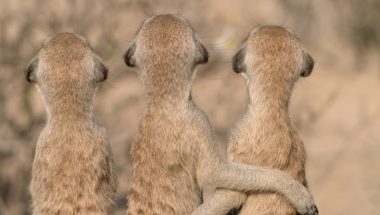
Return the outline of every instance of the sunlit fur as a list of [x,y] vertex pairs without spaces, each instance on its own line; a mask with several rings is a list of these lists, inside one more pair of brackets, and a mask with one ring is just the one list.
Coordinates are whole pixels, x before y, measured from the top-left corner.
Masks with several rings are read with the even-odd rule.
[[[303,49],[296,37],[284,28],[277,26],[263,26],[251,32],[234,58],[233,63],[235,72],[242,73],[247,82],[249,97],[249,104],[246,113],[231,133],[228,148],[228,156],[231,161],[252,165],[258,165],[281,170],[286,172],[298,181],[306,186],[305,171],[305,163],[306,159],[304,146],[302,141],[290,119],[288,111],[289,101],[294,85],[299,78],[310,75],[314,65],[313,59]],[[302,214],[317,214],[319,210],[314,206],[302,207],[289,201],[282,195],[262,191],[241,193],[230,190],[218,190],[205,206],[204,212],[199,214],[225,215],[232,208],[241,208],[240,212],[233,212],[238,214],[273,215],[297,215],[297,211]]]
[[101,215],[110,214],[113,209],[113,196],[116,190],[117,178],[115,173],[110,145],[104,129],[95,123],[93,108],[93,101],[98,82],[103,81],[107,78],[107,69],[83,37],[69,33],[60,33],[46,40],[38,54],[29,65],[27,72],[27,80],[35,83],[41,94],[47,111],[47,123],[39,137],[35,153],[30,190],[32,197],[32,209],[34,215],[56,215],[60,214],[71,215]]
[[132,44],[125,54],[124,59],[128,66],[137,67],[138,73],[146,89],[147,97],[147,105],[145,114],[140,123],[137,135],[132,147],[131,153],[133,166],[132,171],[133,175],[128,197],[127,215],[142,214],[174,214],[178,215],[191,214],[202,202],[202,189],[205,184],[245,191],[254,190],[277,191],[287,197],[303,209],[313,205],[313,200],[304,186],[280,171],[272,170],[251,166],[246,166],[230,163],[221,158],[217,151],[214,141],[213,133],[207,116],[196,106],[191,97],[191,86],[197,64],[207,63],[208,56],[207,51],[197,38],[189,24],[185,19],[174,15],[160,15],[148,19],[144,22]]

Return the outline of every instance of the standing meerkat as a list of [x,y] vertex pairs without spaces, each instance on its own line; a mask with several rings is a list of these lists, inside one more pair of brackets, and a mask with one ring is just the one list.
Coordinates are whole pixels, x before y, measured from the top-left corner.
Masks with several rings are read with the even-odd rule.
[[106,215],[111,213],[113,208],[113,196],[116,191],[117,182],[110,145],[105,130],[94,122],[93,101],[98,83],[106,80],[108,72],[101,60],[94,52],[86,40],[81,36],[70,33],[60,33],[46,40],[38,54],[30,63],[27,70],[27,80],[36,84],[42,96],[47,112],[47,123],[39,137],[34,160],[30,190],[32,197],[33,215],[56,215],[60,214],[71,215]]
[[[233,59],[233,68],[235,72],[243,74],[247,82],[249,97],[249,104],[245,115],[231,133],[228,148],[228,156],[231,161],[252,165],[258,165],[281,170],[286,172],[298,181],[306,186],[305,169],[306,154],[303,143],[295,127],[291,122],[288,110],[289,102],[294,85],[299,78],[310,75],[314,66],[314,62],[310,55],[306,53],[295,36],[284,28],[277,26],[263,26],[251,32]],[[231,208],[238,208],[242,205],[239,214],[272,215],[298,215],[296,208],[287,199],[280,195],[263,191],[243,193],[221,189],[216,191],[212,198],[194,213],[198,215],[226,215]],[[319,213],[316,207],[313,213]]]
[[208,60],[208,51],[197,38],[188,22],[184,18],[173,15],[159,15],[147,19],[140,29],[134,41],[125,54],[124,59],[128,66],[137,67],[139,75],[147,90],[147,106],[145,115],[142,119],[134,142],[131,149],[132,163],[132,180],[128,196],[128,203],[127,214],[131,215],[140,214],[167,214],[180,215],[191,214],[202,202],[202,188],[204,184],[211,184],[221,187],[245,191],[254,190],[261,190],[278,192],[287,197],[301,212],[311,212],[315,206],[311,196],[305,187],[283,172],[264,168],[244,166],[227,162],[217,152],[211,127],[207,117],[195,104],[191,98],[191,87],[193,78],[195,74],[195,67],[199,64],[205,64]]

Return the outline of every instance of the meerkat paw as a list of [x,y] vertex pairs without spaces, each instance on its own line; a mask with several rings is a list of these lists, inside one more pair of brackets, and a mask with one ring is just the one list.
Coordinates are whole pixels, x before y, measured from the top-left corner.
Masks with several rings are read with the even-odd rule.
[[316,205],[315,205],[313,200],[311,199],[313,198],[306,198],[302,200],[300,198],[300,200],[296,206],[298,212],[303,215],[318,215],[318,209]]
[[299,205],[297,208],[297,210],[300,214],[305,215],[318,215],[318,210],[317,206],[313,203],[308,203],[304,202],[303,206],[300,207]]
[[309,212],[307,212],[304,214],[302,215],[318,215],[318,208],[315,206],[317,205],[313,205],[311,208],[310,210],[309,208]]
[[303,215],[318,215],[318,210],[310,193],[306,187],[302,186],[297,186],[288,193],[290,198],[290,199],[296,208],[298,212],[299,213]]

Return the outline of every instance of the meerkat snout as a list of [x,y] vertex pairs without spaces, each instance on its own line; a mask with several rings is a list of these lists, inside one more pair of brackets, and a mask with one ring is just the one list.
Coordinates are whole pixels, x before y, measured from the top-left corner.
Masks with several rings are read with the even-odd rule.
[[[28,65],[25,73],[27,82],[38,82],[42,79],[51,79],[57,82],[74,82],[80,79],[90,81],[101,82],[107,79],[108,75],[108,69],[103,63],[100,57],[95,54],[87,41],[80,35],[69,33],[59,33],[46,40],[41,49],[38,55],[33,58]],[[52,65],[59,66],[61,70],[49,70],[57,72],[47,72]],[[56,48],[65,44],[64,43],[71,45],[76,48],[67,47],[67,49]],[[89,72],[86,74],[79,74],[79,71],[84,71]],[[81,64],[76,63],[83,60],[87,63]],[[48,77],[56,77],[53,79]],[[65,55],[67,57],[63,60]]]

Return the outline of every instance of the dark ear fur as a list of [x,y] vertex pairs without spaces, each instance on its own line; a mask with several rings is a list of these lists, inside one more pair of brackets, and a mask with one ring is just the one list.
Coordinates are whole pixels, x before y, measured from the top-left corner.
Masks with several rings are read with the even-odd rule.
[[196,59],[195,64],[206,64],[208,61],[209,55],[207,50],[203,44],[200,41],[196,40],[195,41],[196,46],[200,53],[199,57]]
[[106,80],[108,77],[108,68],[104,65],[100,59],[96,59],[95,66],[95,78],[97,82],[101,82]]
[[233,69],[236,73],[240,73],[245,71],[246,68],[245,67],[244,61],[245,57],[245,50],[246,49],[242,48],[233,56]]
[[124,55],[124,62],[125,62],[127,66],[131,67],[135,67],[136,66],[135,64],[134,53],[135,55],[136,46],[135,42],[133,42],[128,49]]
[[35,74],[38,64],[38,62],[39,60],[37,56],[33,58],[28,65],[26,70],[25,72],[25,76],[27,81],[33,83],[31,82],[36,82],[36,74]]
[[312,57],[307,53],[303,51],[303,60],[304,62],[303,67],[300,74],[302,76],[300,77],[305,77],[309,76],[312,72],[314,65],[314,61]]

